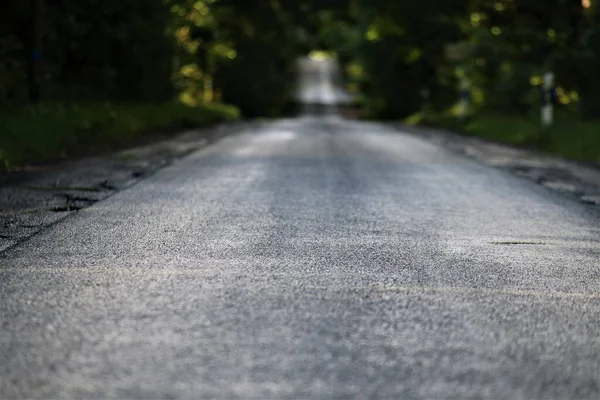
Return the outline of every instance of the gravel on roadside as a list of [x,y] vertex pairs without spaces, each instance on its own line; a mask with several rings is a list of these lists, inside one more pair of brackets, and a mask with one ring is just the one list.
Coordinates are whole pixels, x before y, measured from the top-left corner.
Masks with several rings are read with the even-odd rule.
[[527,179],[532,180],[553,190],[559,191],[575,198],[584,203],[600,206],[600,167],[562,159],[558,157],[526,149],[490,141],[481,138],[466,136],[440,129],[427,128],[397,123],[392,125],[397,129],[407,132],[453,151],[463,154],[484,164],[508,170]]
[[233,134],[253,123],[241,122],[230,122],[213,127],[185,131],[168,139],[118,151],[111,154],[56,163],[48,165],[30,167],[18,172],[0,175],[0,251],[4,251],[54,223],[81,209],[89,206],[135,184],[141,180],[174,161],[228,135]]

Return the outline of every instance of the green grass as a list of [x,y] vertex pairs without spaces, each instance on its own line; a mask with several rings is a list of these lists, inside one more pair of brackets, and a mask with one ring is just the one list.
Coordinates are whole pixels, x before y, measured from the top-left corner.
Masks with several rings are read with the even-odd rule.
[[406,121],[413,124],[418,124],[443,128],[495,141],[538,149],[570,159],[600,164],[600,120],[592,121],[583,121],[574,114],[564,112],[558,113],[554,125],[547,129],[542,129],[537,115],[532,115],[531,117],[521,116],[496,114],[487,112],[480,112],[471,116],[465,125],[458,121],[451,111],[447,112],[434,115],[430,113],[426,115],[420,113],[412,116]]
[[235,107],[218,104],[208,104],[192,108],[179,103],[159,104],[113,103],[98,103],[71,105],[51,103],[10,110],[0,110],[0,168],[5,170],[27,163],[36,163],[50,161],[65,157],[108,150],[134,142],[146,136],[178,128],[189,128],[208,125],[239,118],[239,113]]

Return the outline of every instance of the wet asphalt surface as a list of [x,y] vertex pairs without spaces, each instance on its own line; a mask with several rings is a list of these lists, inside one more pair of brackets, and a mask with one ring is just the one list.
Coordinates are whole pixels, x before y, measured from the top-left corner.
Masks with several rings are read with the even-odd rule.
[[485,166],[413,136],[379,125],[334,119],[305,118],[268,123],[224,139],[169,166],[133,186],[65,218],[0,255],[1,314],[0,393],[1,399],[60,398],[413,398],[598,399],[600,395],[600,210],[503,171]]

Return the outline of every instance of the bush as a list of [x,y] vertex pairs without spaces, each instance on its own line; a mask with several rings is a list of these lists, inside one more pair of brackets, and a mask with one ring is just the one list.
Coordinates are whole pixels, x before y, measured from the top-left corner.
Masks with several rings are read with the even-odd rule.
[[131,142],[145,135],[167,129],[203,126],[239,118],[239,113],[236,108],[220,104],[209,104],[192,108],[178,103],[166,104],[114,103],[98,103],[65,105],[60,103],[52,104],[48,103],[19,109],[13,112],[6,110],[0,113],[0,164],[7,168],[29,162],[43,162],[84,152],[104,150]]
[[557,112],[554,125],[547,129],[542,129],[539,120],[539,115],[535,113],[524,115],[482,112],[478,112],[472,115],[466,124],[459,123],[455,115],[450,112],[442,113],[431,113],[427,115],[421,113],[413,115],[406,122],[444,128],[495,141],[536,148],[545,151],[570,159],[600,164],[600,121],[584,120],[576,114],[565,111]]

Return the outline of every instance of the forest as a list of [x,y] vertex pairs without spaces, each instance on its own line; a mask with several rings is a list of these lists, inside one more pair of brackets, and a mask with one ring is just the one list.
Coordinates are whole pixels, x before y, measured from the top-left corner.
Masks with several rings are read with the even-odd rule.
[[[364,118],[424,124],[538,148],[585,161],[600,162],[600,8],[596,0],[115,0],[6,0],[0,18],[0,160],[5,169],[31,161],[44,161],[78,152],[84,148],[124,143],[148,131],[175,126],[193,126],[238,118],[279,117],[292,111],[296,59],[317,52],[338,59],[343,67],[347,88]],[[546,129],[539,124],[543,75],[551,70],[555,77],[556,122]],[[465,81],[468,85],[468,118],[458,118],[457,107]]]

